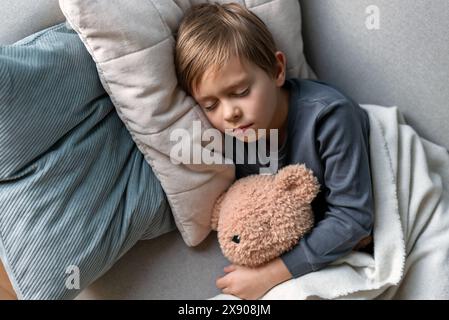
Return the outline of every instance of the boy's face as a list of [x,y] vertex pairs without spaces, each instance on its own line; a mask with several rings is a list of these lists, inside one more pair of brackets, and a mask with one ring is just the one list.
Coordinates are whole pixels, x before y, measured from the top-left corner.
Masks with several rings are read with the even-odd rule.
[[264,70],[253,64],[236,57],[231,59],[217,72],[209,70],[207,71],[194,91],[193,96],[202,108],[213,126],[223,132],[228,129],[232,131],[232,135],[245,142],[251,142],[251,137],[249,129],[255,130],[257,140],[263,136],[257,135],[257,129],[280,129],[286,119],[286,111],[288,107],[288,93],[282,92],[281,88],[285,80],[285,55],[281,52],[277,52],[278,70],[275,77],[268,75]]

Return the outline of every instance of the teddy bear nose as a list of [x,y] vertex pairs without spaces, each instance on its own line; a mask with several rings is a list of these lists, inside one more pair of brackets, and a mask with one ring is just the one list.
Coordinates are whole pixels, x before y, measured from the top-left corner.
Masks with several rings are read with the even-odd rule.
[[232,239],[232,241],[238,244],[240,243],[240,236],[238,235],[234,235]]

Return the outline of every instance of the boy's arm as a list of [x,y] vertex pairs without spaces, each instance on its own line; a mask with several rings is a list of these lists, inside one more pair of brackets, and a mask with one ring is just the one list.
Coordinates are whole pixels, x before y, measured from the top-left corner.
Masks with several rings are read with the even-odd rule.
[[310,234],[307,235],[291,250],[280,257],[294,277],[298,277],[321,268],[351,252],[358,242],[370,234],[373,223],[373,203],[370,168],[369,163],[369,124],[367,116],[360,107],[347,100],[340,100],[326,108],[320,113],[316,132],[317,148],[324,170],[324,195],[329,209],[325,214],[324,219],[317,224]]

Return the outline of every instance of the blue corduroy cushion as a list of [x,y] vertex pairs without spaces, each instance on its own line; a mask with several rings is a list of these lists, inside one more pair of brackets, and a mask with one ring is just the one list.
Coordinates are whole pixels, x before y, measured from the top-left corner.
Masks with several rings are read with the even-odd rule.
[[76,34],[63,23],[35,34],[13,45],[0,47],[0,256],[19,299],[72,299],[83,289],[104,273],[128,250],[139,240],[153,238],[175,228],[170,209],[160,184],[118,117],[110,100],[102,87],[93,61]]

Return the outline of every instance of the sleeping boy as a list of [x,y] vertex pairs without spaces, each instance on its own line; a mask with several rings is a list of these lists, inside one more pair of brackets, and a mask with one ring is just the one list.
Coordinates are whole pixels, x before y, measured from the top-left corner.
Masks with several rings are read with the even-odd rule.
[[[320,193],[312,204],[315,216],[315,227],[293,249],[267,264],[257,268],[249,268],[233,265],[224,268],[225,275],[216,280],[216,285],[226,294],[231,294],[244,299],[258,299],[277,284],[321,269],[351,252],[360,241],[371,235],[374,218],[373,199],[369,158],[369,122],[367,113],[349,97],[330,85],[317,81],[301,79],[286,79],[286,55],[277,49],[272,36],[263,22],[252,12],[237,4],[213,4],[195,5],[185,15],[178,31],[175,57],[178,79],[182,88],[196,100],[213,126],[225,134],[231,132],[235,139],[246,145],[251,143],[248,132],[256,132],[256,139],[270,139],[259,134],[258,129],[279,130],[278,169],[290,164],[303,163],[314,172],[321,186]],[[263,164],[244,164],[236,164],[237,178],[259,173]]]

